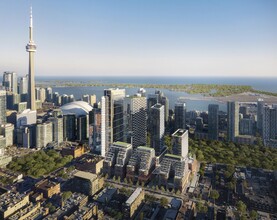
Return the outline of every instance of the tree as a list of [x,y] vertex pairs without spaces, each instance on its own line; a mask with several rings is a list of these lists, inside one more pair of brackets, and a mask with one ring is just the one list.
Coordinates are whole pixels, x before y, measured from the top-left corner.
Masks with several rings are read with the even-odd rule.
[[164,207],[166,207],[168,204],[169,203],[167,198],[163,197],[161,198],[160,199],[160,204]]
[[52,213],[54,213],[56,209],[56,207],[50,202],[48,203],[47,203],[45,207],[48,208],[49,208],[49,212]]
[[131,178],[129,178],[129,184],[133,185],[133,182]]
[[238,201],[237,205],[237,209],[241,217],[246,211],[246,206],[242,201]]
[[211,190],[210,195],[210,199],[211,197],[214,201],[214,205],[215,204],[215,200],[217,200],[219,198],[220,194],[219,195],[218,191],[214,190]]
[[63,201],[67,200],[68,199],[71,197],[72,193],[71,191],[65,191],[64,193],[63,191],[62,197]]
[[120,176],[117,177],[117,182],[120,182]]
[[144,219],[144,212],[141,212],[139,216],[139,219],[142,220]]
[[204,204],[202,202],[198,202],[196,205],[196,208],[197,212],[202,213],[207,213],[208,209],[208,207]]
[[165,135],[164,140],[165,145],[168,147],[168,151],[171,155],[173,153],[172,144],[170,135]]
[[250,213],[250,217],[252,220],[256,220],[258,218],[258,214],[255,210],[251,210]]
[[75,166],[71,166],[67,168],[67,172],[72,172],[75,168]]

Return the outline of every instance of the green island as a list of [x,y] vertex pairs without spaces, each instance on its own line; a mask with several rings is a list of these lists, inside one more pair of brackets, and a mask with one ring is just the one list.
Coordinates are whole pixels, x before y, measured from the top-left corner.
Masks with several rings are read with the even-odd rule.
[[277,96],[277,93],[270,92],[258,90],[253,89],[251,86],[243,85],[229,85],[207,84],[177,84],[173,85],[165,84],[143,84],[109,83],[85,82],[72,82],[56,81],[50,82],[42,82],[39,86],[68,87],[108,87],[131,88],[147,88],[162,89],[166,89],[174,91],[180,91],[185,92],[189,94],[201,94],[205,96],[214,97],[221,97],[248,92],[252,93],[261,94],[272,96]]
[[8,164],[7,168],[14,171],[22,172],[23,174],[32,176],[37,178],[50,173],[54,171],[59,168],[64,166],[72,160],[73,158],[72,156],[68,156],[62,157],[59,153],[54,150],[49,150],[47,151],[41,150],[34,153],[31,153],[27,155],[26,156],[13,158],[13,160]]
[[202,162],[213,163],[219,163],[240,166],[253,167],[266,169],[271,170],[277,170],[277,148],[266,147],[257,145],[250,145],[239,144],[228,142],[217,141],[203,140],[197,140],[189,139],[189,151],[192,155],[196,155],[197,159]]

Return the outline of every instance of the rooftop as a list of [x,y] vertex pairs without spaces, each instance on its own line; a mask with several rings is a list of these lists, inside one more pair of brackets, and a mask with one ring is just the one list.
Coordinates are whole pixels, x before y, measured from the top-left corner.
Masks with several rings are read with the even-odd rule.
[[71,114],[75,114],[77,117],[81,115],[88,115],[89,113],[93,108],[91,105],[86,102],[82,101],[74,101],[76,102],[71,102],[64,105],[61,108],[63,115]]
[[182,156],[175,155],[171,154],[165,154],[165,158],[166,157],[174,159],[182,160]]
[[114,142],[113,145],[121,146],[127,148],[131,146],[131,144],[124,142],[116,141],[118,142]]
[[93,180],[97,178],[97,175],[92,173],[81,171],[79,171],[75,173],[74,176],[75,177],[76,177],[89,180]]
[[152,148],[144,146],[138,146],[137,149],[139,149],[149,151],[154,151],[154,148]]
[[188,133],[188,131],[184,129],[178,129],[177,131],[172,134],[172,136],[175,136],[180,137],[187,133]]
[[53,187],[57,185],[59,185],[59,183],[54,182],[47,179],[43,181],[36,184],[36,187],[41,189],[46,190]]
[[7,210],[11,207],[14,206],[21,201],[26,197],[29,197],[29,195],[23,194],[13,192],[9,192],[0,196],[0,210],[3,211]]
[[136,188],[136,189],[131,195],[126,202],[126,204],[130,206],[140,194],[142,192],[142,188]]

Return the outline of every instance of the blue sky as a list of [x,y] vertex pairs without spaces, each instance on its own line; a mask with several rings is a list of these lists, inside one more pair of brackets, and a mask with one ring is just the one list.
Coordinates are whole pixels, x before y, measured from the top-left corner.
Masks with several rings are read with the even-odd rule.
[[27,74],[28,68],[28,57],[25,47],[28,41],[29,9],[31,2],[33,7],[34,39],[37,46],[37,51],[35,57],[35,72],[37,76],[49,75],[53,76],[62,75],[78,76],[82,75],[101,76],[115,75],[170,76],[277,76],[277,0],[271,0],[169,0],[103,0],[99,1],[89,0],[35,0],[31,1],[15,0],[0,0],[0,39],[1,43],[0,58],[0,72],[9,71],[14,71],[21,75]]

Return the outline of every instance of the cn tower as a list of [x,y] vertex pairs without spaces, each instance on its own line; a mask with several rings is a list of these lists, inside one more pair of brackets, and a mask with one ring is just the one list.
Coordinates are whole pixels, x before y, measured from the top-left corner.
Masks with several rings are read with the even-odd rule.
[[29,42],[26,47],[26,50],[29,54],[29,65],[28,84],[28,108],[30,108],[32,110],[36,110],[35,95],[35,89],[34,70],[34,54],[36,51],[36,46],[33,40],[33,29],[32,12],[32,8],[31,6],[30,13],[30,17],[29,36]]

